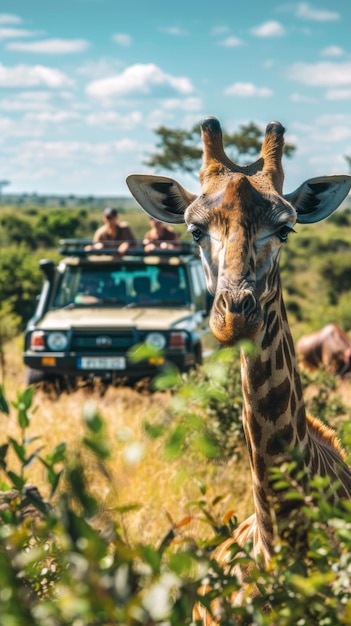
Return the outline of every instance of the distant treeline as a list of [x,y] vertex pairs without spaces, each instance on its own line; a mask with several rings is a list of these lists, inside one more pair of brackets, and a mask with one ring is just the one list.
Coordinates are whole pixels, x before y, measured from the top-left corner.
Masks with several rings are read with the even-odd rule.
[[[307,225],[296,225],[297,234],[292,234],[282,253],[282,279],[289,319],[295,336],[314,330],[330,322],[336,322],[347,331],[351,331],[351,207],[341,209],[314,229]],[[41,258],[59,259],[58,247],[60,239],[76,237],[90,238],[101,223],[101,212],[106,203],[97,208],[94,204],[77,203],[74,207],[64,207],[57,204],[45,205],[32,199],[30,203],[19,205],[0,204],[0,321],[2,302],[19,318],[21,330],[34,312],[37,295],[42,285],[43,277],[38,265]],[[117,201],[112,204],[119,210],[121,219],[128,221],[136,237],[141,239],[149,226],[147,215],[134,204],[127,207]],[[186,237],[185,228],[177,225],[176,229],[182,237]]]
[[58,207],[75,208],[84,206],[90,209],[102,209],[107,206],[118,206],[122,212],[132,209],[138,206],[132,197],[118,197],[108,196],[104,197],[91,195],[85,196],[78,196],[74,194],[64,195],[39,195],[35,193],[23,193],[21,194],[1,194],[1,206],[38,207]]

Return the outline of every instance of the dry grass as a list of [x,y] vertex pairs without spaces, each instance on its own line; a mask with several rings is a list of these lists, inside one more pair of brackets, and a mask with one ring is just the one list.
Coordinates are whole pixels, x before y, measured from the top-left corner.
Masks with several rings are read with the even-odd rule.
[[[165,458],[162,439],[151,440],[143,428],[144,421],[153,422],[163,421],[169,400],[168,393],[140,393],[127,387],[114,388],[110,386],[102,397],[95,391],[80,389],[72,394],[63,393],[57,398],[54,394],[48,395],[40,390],[36,391],[34,404],[38,409],[32,414],[28,437],[40,437],[40,442],[45,446],[43,453],[48,452],[64,440],[71,454],[79,448],[81,437],[86,433],[83,416],[86,405],[92,402],[106,423],[106,432],[111,448],[111,460],[107,463],[112,479],[109,483],[98,470],[94,456],[85,451],[85,463],[91,492],[102,502],[102,518],[108,516],[122,524],[125,533],[130,541],[157,542],[169,531],[172,521],[176,523],[190,515],[191,520],[183,530],[189,535],[205,537],[211,533],[210,527],[199,519],[203,517],[197,505],[188,505],[193,501],[203,500],[219,523],[229,510],[234,510],[240,520],[252,513],[252,503],[248,460],[244,447],[240,459],[224,464],[193,455],[171,461]],[[15,400],[17,390],[24,390],[25,371],[21,359],[21,346],[15,342],[7,350],[7,372],[5,380],[5,391],[9,401]],[[15,410],[11,408],[10,417],[0,414],[0,446],[10,436],[19,436]],[[36,484],[45,497],[48,489],[42,465],[37,461],[27,468],[27,482]],[[116,508],[138,503],[139,509],[121,515]],[[205,495],[200,490],[200,485],[206,486]],[[16,468],[16,459],[12,457],[11,462]]]
[[[167,393],[140,393],[127,387],[111,388],[101,397],[98,392],[81,389],[71,394],[64,393],[58,398],[38,390],[35,395],[36,410],[31,419],[28,435],[32,437],[37,436],[44,447],[43,453],[48,452],[61,442],[65,441],[71,454],[80,447],[81,438],[85,432],[83,413],[87,403],[93,403],[106,423],[106,433],[111,449],[111,458],[107,464],[112,478],[108,482],[98,470],[94,455],[84,452],[89,484],[92,492],[102,503],[100,523],[107,517],[122,525],[127,539],[132,543],[137,541],[156,543],[167,533],[172,523],[176,523],[191,515],[191,521],[186,526],[184,532],[191,536],[205,537],[211,533],[209,526],[200,520],[202,516],[198,507],[189,502],[203,500],[207,507],[219,522],[229,510],[233,510],[240,521],[252,513],[251,480],[245,447],[238,458],[222,464],[191,455],[172,461],[165,459],[162,439],[150,440],[143,427],[145,420],[152,422],[162,421],[167,412],[169,397]],[[8,346],[5,389],[8,400],[16,400],[16,391],[24,389],[24,367],[22,363],[20,340]],[[15,411],[12,407],[10,417],[0,414],[0,445],[10,436],[19,436]],[[27,468],[27,482],[36,484],[46,497],[48,489],[42,465],[37,461]],[[338,383],[335,393],[341,397],[346,406],[351,407],[351,380]],[[117,508],[138,503],[139,509],[121,515]],[[201,493],[199,485],[207,487],[205,494]],[[16,459],[12,458],[10,463],[16,464]]]

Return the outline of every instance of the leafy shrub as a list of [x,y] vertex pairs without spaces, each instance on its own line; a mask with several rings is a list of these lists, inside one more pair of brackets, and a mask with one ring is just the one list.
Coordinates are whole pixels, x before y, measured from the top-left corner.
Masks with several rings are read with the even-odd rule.
[[303,370],[300,374],[303,388],[306,397],[306,391],[309,387],[316,388],[315,392],[310,398],[305,400],[306,408],[309,413],[328,424],[330,418],[335,418],[348,412],[340,397],[334,394],[331,398],[331,392],[335,391],[337,387],[337,382],[335,376],[330,375],[322,368],[314,372],[307,372]]
[[13,313],[20,318],[22,327],[24,324],[33,314],[35,306],[36,297],[40,291],[43,280],[43,275],[39,267],[39,255],[31,252],[25,245],[13,246],[6,249],[6,253],[0,256],[0,300],[10,302]]
[[[236,347],[232,349],[222,349],[214,353],[202,367],[180,376],[177,370],[172,368],[165,374],[160,375],[154,385],[159,389],[172,388],[174,395],[170,405],[171,418],[168,419],[178,430],[178,436],[173,433],[179,454],[181,450],[180,439],[184,446],[189,439],[194,445],[194,438],[198,438],[197,448],[203,447],[206,454],[224,459],[238,453],[238,444],[244,440],[242,424],[242,402],[240,364],[240,349]],[[167,423],[164,428],[169,428]],[[165,430],[161,427],[161,433]]]
[[60,211],[53,211],[49,213],[40,213],[37,219],[36,230],[40,233],[43,231],[52,235],[54,239],[51,245],[57,245],[59,238],[65,238],[81,236],[81,220],[76,214],[62,210]]
[[[40,444],[34,451],[28,452],[33,440],[27,440],[26,435],[33,403],[33,388],[18,395],[15,406],[22,435],[19,441],[11,438],[0,449],[0,467],[7,481],[2,483],[0,514],[0,611],[2,623],[17,626],[28,624],[34,626],[115,625],[146,625],[167,622],[174,625],[190,623],[191,606],[195,599],[194,573],[198,568],[198,555],[185,548],[173,550],[171,546],[175,531],[171,529],[157,547],[149,545],[129,545],[123,538],[123,530],[113,518],[102,528],[95,530],[96,517],[101,504],[90,494],[80,450],[84,448],[96,457],[98,471],[110,478],[105,462],[109,455],[109,445],[104,430],[104,422],[96,412],[87,409],[85,416],[87,432],[75,453],[69,455],[63,443],[44,456]],[[51,502],[46,503],[33,488],[26,485],[26,468],[34,461],[40,462],[46,470]],[[14,471],[8,465],[8,454],[11,449],[15,455],[21,469]],[[0,389],[0,410],[8,415],[9,409],[6,399]],[[63,479],[65,484],[59,495],[58,488]],[[122,506],[115,515],[126,511]]]
[[351,280],[350,251],[349,247],[346,251],[324,255],[319,270],[322,277],[326,284],[330,301],[333,305],[337,303],[341,293],[350,290]]
[[[169,626],[190,625],[192,607],[198,598],[197,591],[205,575],[211,590],[201,601],[208,606],[211,599],[221,597],[222,626],[240,624],[266,626],[336,626],[350,623],[351,599],[351,502],[330,505],[324,493],[335,488],[326,478],[315,477],[308,495],[302,490],[303,477],[297,473],[293,462],[276,469],[273,475],[276,492],[282,491],[300,504],[297,529],[303,538],[304,555],[291,548],[289,538],[296,527],[296,518],[288,519],[276,537],[274,556],[268,570],[253,562],[249,544],[242,549],[233,544],[231,566],[245,563],[249,568],[247,584],[257,586],[261,593],[253,598],[244,596],[241,607],[231,607],[230,596],[240,587],[237,578],[209,559],[212,547],[230,535],[237,521],[229,516],[220,525],[207,510],[202,499],[195,503],[214,532],[214,538],[205,541],[189,539],[182,530],[189,523],[186,518],[173,525],[157,545],[129,544],[117,519],[129,508],[121,505],[110,514],[98,515],[104,506],[90,491],[85,469],[84,450],[96,459],[96,470],[112,481],[107,464],[110,452],[104,421],[91,405],[86,405],[84,413],[86,432],[75,451],[69,452],[63,442],[46,455],[39,438],[28,438],[27,430],[33,410],[34,390],[28,387],[14,402],[20,434],[17,439],[10,437],[0,448],[0,467],[3,478],[0,499],[0,609],[2,623],[14,626],[154,626],[158,624]],[[46,473],[48,502],[32,487],[27,486],[27,468],[34,462],[41,463]],[[188,406],[192,403],[186,381],[183,389],[175,372],[169,372],[160,384],[180,388],[172,397],[172,406]],[[165,423],[163,432],[169,454],[176,454],[184,443],[181,429],[170,420],[168,432]],[[199,442],[196,431],[191,442],[191,431],[199,425],[196,421],[191,424],[186,441],[190,454],[193,442],[197,455]],[[7,415],[10,409],[0,388],[0,411]],[[15,470],[9,461],[10,451],[17,461]],[[205,383],[199,397],[206,401]],[[202,453],[214,450],[204,445]],[[156,424],[154,435],[160,435]]]
[[36,249],[36,236],[31,221],[25,216],[12,213],[7,213],[2,216],[0,224],[0,243],[2,248],[5,246],[18,245],[23,244],[27,246],[31,249]]

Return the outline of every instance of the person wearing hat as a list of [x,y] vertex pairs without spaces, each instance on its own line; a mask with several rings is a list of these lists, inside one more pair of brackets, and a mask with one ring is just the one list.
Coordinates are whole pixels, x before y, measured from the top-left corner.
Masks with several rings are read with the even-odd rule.
[[118,222],[118,210],[112,207],[106,207],[103,212],[103,217],[104,225],[97,229],[94,235],[92,248],[98,249],[105,248],[116,248],[120,254],[124,254],[131,244],[135,244],[136,240],[127,222]]

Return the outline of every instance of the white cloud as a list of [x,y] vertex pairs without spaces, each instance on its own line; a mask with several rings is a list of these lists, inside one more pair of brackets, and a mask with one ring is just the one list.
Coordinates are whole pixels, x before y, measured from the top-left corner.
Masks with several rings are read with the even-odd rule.
[[126,47],[130,46],[132,42],[132,40],[131,36],[125,33],[117,33],[113,35],[112,40],[116,43],[121,46]]
[[13,14],[6,14],[2,13],[4,14],[0,14],[0,24],[18,24],[22,23],[22,19],[18,16]]
[[344,51],[340,46],[334,45],[333,45],[326,48],[321,51],[321,56],[337,57],[342,56],[346,53]]
[[320,115],[316,118],[315,123],[316,125],[321,127],[328,128],[335,125],[339,126],[344,125],[351,129],[351,113],[338,113],[336,114],[326,114]]
[[258,97],[263,98],[272,96],[272,90],[266,87],[258,87],[251,83],[237,82],[228,87],[224,90],[225,95],[243,97]]
[[237,47],[243,45],[243,41],[238,38],[234,36],[230,36],[225,39],[218,44],[224,47]]
[[296,12],[296,16],[303,19],[315,21],[333,21],[337,20],[341,17],[337,12],[333,11],[324,10],[320,10],[312,8],[308,3],[300,3],[297,8]]
[[105,143],[92,143],[80,141],[31,141],[23,145],[23,150],[19,156],[20,162],[31,161],[37,163],[46,163],[58,161],[66,162],[72,160],[77,156],[82,157],[87,155],[96,157],[100,159],[106,157],[111,151],[111,144]]
[[0,28],[0,40],[17,38],[26,37],[30,37],[36,34],[38,34],[33,31],[30,31],[22,29],[10,28]]
[[60,110],[58,111],[42,111],[33,113],[33,112],[27,114],[26,118],[37,123],[41,123],[62,124],[74,120],[80,119],[82,117],[79,113],[72,111],[66,111]]
[[202,107],[202,102],[200,98],[196,97],[191,97],[187,98],[183,98],[181,99],[177,98],[173,98],[165,99],[162,103],[163,109],[168,110],[172,110],[195,111],[199,111]]
[[65,86],[72,85],[72,81],[62,72],[56,69],[39,65],[32,66],[24,65],[19,65],[11,67],[6,67],[0,63],[0,87],[31,87],[43,85],[52,88],[59,88]]
[[311,86],[333,87],[351,85],[351,62],[338,63],[324,62],[313,64],[309,64],[300,62],[302,63],[295,63],[289,68],[287,73],[289,78],[298,82]]
[[94,79],[100,79],[104,76],[107,77],[120,70],[122,66],[122,62],[115,58],[102,57],[96,60],[91,60],[83,64],[76,69],[76,74],[88,77],[91,82]]
[[342,141],[351,136],[351,130],[350,126],[342,125],[336,125],[328,129],[325,129],[321,137],[320,136],[320,141],[327,143],[334,143]]
[[106,111],[106,112],[90,114],[86,116],[86,120],[87,124],[91,126],[110,127],[117,127],[125,129],[131,129],[136,127],[142,120],[142,116],[139,111],[135,111],[128,114],[124,116],[114,111]]
[[124,153],[129,152],[139,151],[141,147],[141,144],[128,138],[127,138],[120,140],[112,144],[116,152],[124,154]]
[[174,26],[175,27],[167,27],[158,29],[160,30],[160,31],[172,36],[183,36],[187,34],[186,31],[178,27]]
[[23,92],[16,95],[17,97],[5,98],[0,101],[0,109],[4,110],[13,111],[44,110],[42,108],[49,108],[51,105],[50,101],[53,93],[45,91],[31,91],[29,92]]
[[0,116],[0,130],[1,138],[3,139],[15,137],[17,138],[30,137],[38,137],[42,135],[42,129],[38,126],[32,123],[30,123],[25,118],[19,121],[10,117]]
[[137,64],[127,68],[122,73],[103,79],[91,82],[87,87],[86,92],[91,96],[102,99],[114,97],[123,97],[131,94],[154,95],[156,91],[165,95],[170,91],[174,91],[186,95],[193,92],[193,87],[191,81],[185,77],[175,77],[162,71],[159,67],[154,64]]
[[17,173],[22,168],[27,168],[29,174],[36,172],[38,168],[56,168],[56,185],[59,177],[63,179],[70,175],[71,167],[79,173],[76,183],[84,177],[83,172],[88,168],[93,168],[90,174],[86,176],[86,182],[90,181],[90,176],[94,176],[95,168],[109,166],[114,167],[116,162],[116,155],[130,153],[140,150],[141,146],[140,142],[134,142],[128,138],[113,142],[105,142],[97,143],[85,141],[54,141],[34,140],[22,142],[21,149],[15,152],[16,169]]
[[283,26],[279,22],[275,21],[268,21],[257,27],[251,29],[251,33],[256,36],[261,37],[277,37],[285,35],[285,30]]
[[333,90],[328,90],[325,96],[325,99],[331,101],[340,101],[351,100],[351,89],[331,89]]
[[297,103],[304,103],[311,104],[316,103],[316,98],[311,97],[304,94],[296,93],[292,93],[290,96],[291,101]]
[[89,42],[82,39],[71,40],[65,39],[49,39],[33,42],[13,42],[6,45],[7,49],[15,51],[49,54],[62,54],[82,52],[90,46]]
[[215,26],[211,31],[211,35],[214,36],[223,35],[230,32],[228,26]]

